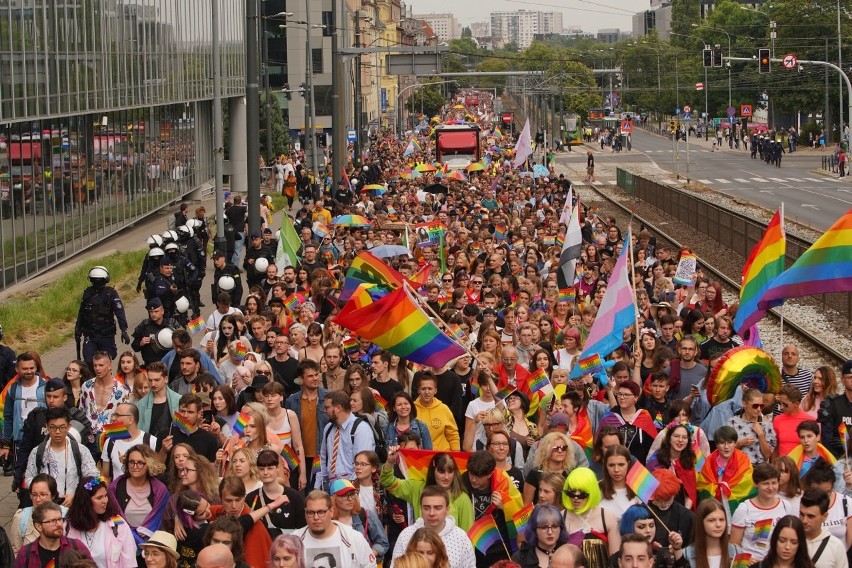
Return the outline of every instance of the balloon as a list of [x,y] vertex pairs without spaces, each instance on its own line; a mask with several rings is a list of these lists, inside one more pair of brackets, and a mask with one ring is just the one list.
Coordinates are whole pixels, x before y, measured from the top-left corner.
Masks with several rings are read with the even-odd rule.
[[712,369],[706,385],[708,402],[712,405],[731,399],[739,385],[745,384],[750,388],[756,388],[765,393],[777,393],[781,386],[781,375],[778,365],[770,355],[765,351],[756,347],[746,346],[741,346],[728,351],[720,358]]

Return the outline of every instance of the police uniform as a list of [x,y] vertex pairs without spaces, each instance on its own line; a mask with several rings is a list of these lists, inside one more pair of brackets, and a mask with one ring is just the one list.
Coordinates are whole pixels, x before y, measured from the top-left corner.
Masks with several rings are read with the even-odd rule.
[[[148,288],[146,296],[149,300],[156,298],[160,300],[164,309],[166,319],[173,317],[175,310],[175,302],[179,295],[179,291],[174,276],[167,277],[160,272],[154,279]],[[161,266],[171,265],[174,266],[174,262],[169,257],[164,257],[161,261]]]
[[[90,366],[94,355],[97,351],[106,351],[113,360],[117,355],[117,348],[115,340],[116,327],[115,322],[116,318],[124,341],[129,344],[127,333],[128,326],[123,304],[119,295],[115,289],[105,285],[108,280],[108,274],[106,279],[92,278],[93,284],[84,291],[79,309],[75,330],[75,336],[79,345],[82,339],[82,357]],[[100,267],[96,267],[90,274],[90,279],[92,273]]]
[[[219,292],[228,292],[231,297],[231,306],[240,306],[243,293],[243,288],[240,270],[232,264],[226,262],[224,268],[215,268],[213,280],[211,284],[211,291],[212,301],[215,306]],[[229,291],[220,289],[218,285],[219,279],[223,276],[230,276],[234,279],[235,285],[233,289]]]
[[[254,264],[249,262],[251,260],[255,261],[260,258],[264,258],[268,260],[270,264],[274,264],[275,259],[261,243],[260,248],[256,248],[252,245],[246,248],[244,258],[243,267],[246,272],[246,278],[249,288],[261,285],[261,283],[266,277],[266,272],[260,272],[255,268]],[[254,233],[250,236],[253,240],[255,237],[262,238],[260,234]]]
[[180,251],[185,258],[195,267],[195,273],[193,279],[189,281],[187,290],[191,307],[195,315],[198,315],[201,306],[200,291],[205,273],[206,269],[206,254],[202,247],[200,240],[195,236],[186,236],[184,232],[179,231],[179,236],[181,237],[177,243]]
[[[147,318],[137,325],[132,334],[133,340],[131,346],[134,351],[140,353],[144,365],[148,365],[152,362],[161,360],[172,348],[160,347],[156,340],[157,334],[162,330],[167,328],[177,329],[179,326],[178,322],[173,319],[164,316],[162,323],[158,324]],[[147,306],[149,310],[154,308],[163,306],[162,301],[158,298],[154,298],[148,301]],[[141,345],[141,340],[146,337],[150,338],[152,341],[145,345]]]

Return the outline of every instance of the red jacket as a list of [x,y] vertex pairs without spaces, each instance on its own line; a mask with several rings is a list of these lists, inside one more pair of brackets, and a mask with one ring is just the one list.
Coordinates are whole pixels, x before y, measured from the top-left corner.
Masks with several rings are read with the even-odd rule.
[[[263,567],[268,565],[269,559],[269,552],[271,548],[272,540],[263,522],[253,523],[253,527],[245,533],[244,540],[244,563],[253,567]],[[220,505],[212,505],[211,510],[212,518],[214,519],[221,515],[225,514],[224,507]],[[240,517],[247,516],[253,511],[245,504]]]
[[[532,395],[529,384],[529,380],[530,372],[520,365],[515,364],[515,377],[517,386],[517,390],[524,394],[529,399]],[[497,388],[501,389],[509,384],[508,376],[504,365],[501,363],[494,366],[494,371],[498,376]]]

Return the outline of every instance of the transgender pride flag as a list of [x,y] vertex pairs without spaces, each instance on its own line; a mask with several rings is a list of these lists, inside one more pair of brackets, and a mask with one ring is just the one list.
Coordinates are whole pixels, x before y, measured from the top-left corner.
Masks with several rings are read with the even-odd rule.
[[[634,325],[636,320],[636,314],[635,297],[630,282],[628,263],[630,236],[629,231],[624,239],[624,243],[629,243],[622,250],[613,270],[606,292],[579,359],[598,354],[602,359],[610,354],[623,343],[623,330],[627,327]],[[571,379],[579,378],[584,374],[579,365],[575,365],[570,375]]]

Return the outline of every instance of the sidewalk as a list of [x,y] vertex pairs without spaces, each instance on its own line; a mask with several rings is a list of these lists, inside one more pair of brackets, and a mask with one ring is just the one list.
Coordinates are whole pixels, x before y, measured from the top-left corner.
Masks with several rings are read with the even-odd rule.
[[[146,249],[146,238],[155,233],[160,234],[167,229],[167,220],[178,209],[176,205],[151,216],[119,234],[107,239],[78,258],[68,262],[45,274],[9,289],[10,293],[24,293],[48,284],[57,277],[82,264],[93,265],[98,258],[112,254],[117,251],[128,251]],[[71,361],[77,358],[75,341],[71,339],[61,346],[49,352],[41,354],[42,362],[47,373],[51,376],[61,376],[66,365]],[[19,503],[17,497],[11,490],[12,477],[7,477],[0,480],[0,523],[7,531],[11,530],[9,525]],[[136,300],[125,304],[125,308],[129,332],[147,316],[144,297]],[[210,303],[208,286],[213,273],[212,260],[208,259],[207,273],[202,290],[202,301],[208,305],[202,312],[206,317],[214,308]],[[204,205],[208,212],[215,211],[215,200],[209,199],[202,202],[189,202],[191,211],[200,205]],[[279,227],[282,211],[276,211],[273,217],[273,227]],[[130,347],[123,345],[118,334],[116,340],[119,354]],[[80,283],[79,290],[80,296],[89,283],[85,281]]]

